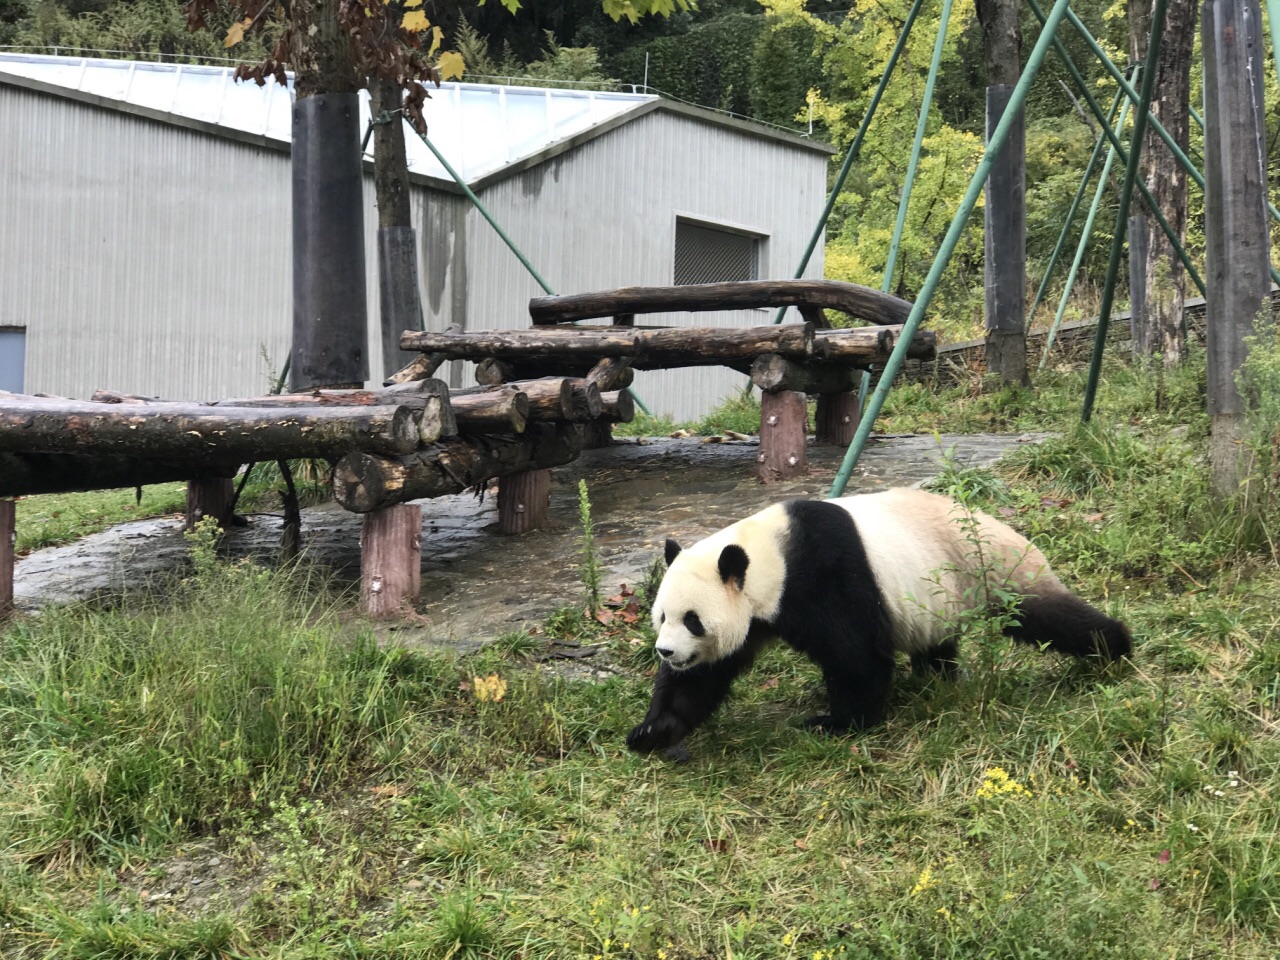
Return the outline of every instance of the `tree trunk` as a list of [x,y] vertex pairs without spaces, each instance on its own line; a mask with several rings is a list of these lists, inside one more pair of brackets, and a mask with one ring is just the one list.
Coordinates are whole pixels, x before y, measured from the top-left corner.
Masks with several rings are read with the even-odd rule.
[[815,443],[848,447],[855,435],[860,418],[859,393],[854,390],[844,392],[819,394],[815,409]]
[[[986,349],[988,373],[997,375],[1002,383],[1029,384],[1026,357],[1025,318],[1025,129],[1021,109],[986,182],[984,260],[986,295]],[[986,131],[988,139],[1000,120],[1021,72],[1020,4],[1014,0],[977,0],[976,9],[982,29],[988,78]]]
[[[1178,365],[1185,355],[1182,308],[1186,287],[1185,267],[1140,195],[1135,197],[1136,214],[1145,218],[1147,243],[1142,274],[1145,287],[1137,309],[1131,312],[1135,354],[1147,358],[1161,354],[1166,368]],[[1185,153],[1189,142],[1189,114],[1190,76],[1197,15],[1196,0],[1168,0],[1150,111]],[[1152,196],[1179,240],[1185,242],[1187,218],[1187,175],[1158,134],[1149,126],[1143,139],[1140,173]],[[1147,54],[1152,0],[1130,0],[1130,43],[1133,62],[1143,63]]]
[[398,504],[366,514],[363,519],[360,538],[361,552],[360,607],[368,616],[376,618],[395,618],[412,612],[420,592],[422,509],[419,505]]
[[292,151],[293,217],[293,334],[290,385],[296,390],[316,386],[358,385],[368,379],[366,285],[358,91],[365,83],[357,71],[349,36],[337,17],[341,0],[293,0],[290,7],[292,44],[290,60],[295,72]]
[[1253,317],[1266,302],[1270,290],[1266,160],[1263,91],[1263,37],[1258,0],[1205,0],[1202,22],[1205,104],[1205,212],[1206,264],[1207,408],[1211,417],[1210,464],[1214,491],[1222,500],[1235,497],[1244,474],[1247,450],[1244,444],[1247,402],[1238,389],[1234,378],[1247,357],[1246,339],[1253,331]]
[[[379,294],[382,349],[382,368],[384,377],[391,377],[413,359],[413,354],[399,349],[399,337],[404,331],[423,329],[417,266],[417,245],[412,219],[403,119],[399,112],[404,94],[394,80],[371,78],[369,85],[374,126],[374,179],[379,222],[378,242]],[[384,112],[390,116],[388,122],[380,122]]]

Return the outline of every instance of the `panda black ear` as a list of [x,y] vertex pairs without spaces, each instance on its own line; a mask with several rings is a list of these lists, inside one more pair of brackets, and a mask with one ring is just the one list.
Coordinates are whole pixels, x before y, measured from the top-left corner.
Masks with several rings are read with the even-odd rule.
[[720,576],[723,582],[727,583],[732,579],[736,581],[739,591],[745,588],[745,576],[749,563],[749,559],[745,551],[740,545],[730,544],[723,549],[719,559],[718,566]]
[[673,539],[668,538],[665,543],[665,557],[666,563],[669,567],[682,550],[681,546]]

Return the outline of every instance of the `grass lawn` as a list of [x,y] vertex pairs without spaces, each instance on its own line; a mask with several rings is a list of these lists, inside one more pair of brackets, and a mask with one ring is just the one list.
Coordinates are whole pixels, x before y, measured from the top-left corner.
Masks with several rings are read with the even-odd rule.
[[537,662],[547,636],[513,635],[469,657],[379,647],[314,574],[217,562],[207,538],[195,541],[193,573],[152,604],[56,610],[9,624],[0,641],[0,956],[20,958],[760,958],[1275,958],[1280,940],[1280,588],[1269,513],[1241,515],[1213,503],[1205,476],[1202,385],[1188,372],[1162,385],[1117,364],[1108,371],[1093,428],[1071,428],[1083,378],[1048,377],[1037,392],[893,394],[882,430],[1062,428],[1057,439],[1021,449],[992,472],[947,469],[939,483],[1016,525],[1044,550],[1067,583],[1134,629],[1134,662],[1102,670],[1026,649],[1004,650],[990,667],[991,641],[968,644],[960,681],[918,680],[901,668],[888,724],[861,736],[831,739],[798,726],[824,706],[818,671],[785,648],[768,651],[716,719],[690,739],[687,764],[628,754],[622,738],[644,712],[654,671],[644,630],[590,626],[564,613],[548,626],[600,642],[617,675],[600,682],[565,678]]

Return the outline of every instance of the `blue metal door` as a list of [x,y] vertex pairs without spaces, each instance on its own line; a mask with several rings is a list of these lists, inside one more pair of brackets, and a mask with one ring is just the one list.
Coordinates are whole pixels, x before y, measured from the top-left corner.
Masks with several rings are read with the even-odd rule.
[[0,390],[22,393],[24,385],[25,341],[26,329],[21,327],[0,327]]

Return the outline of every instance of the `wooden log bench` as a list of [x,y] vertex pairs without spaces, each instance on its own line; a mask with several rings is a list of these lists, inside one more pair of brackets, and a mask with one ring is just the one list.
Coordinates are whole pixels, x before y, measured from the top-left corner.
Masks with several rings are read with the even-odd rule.
[[[493,386],[549,376],[579,377],[606,392],[624,395],[635,371],[718,365],[741,371],[762,391],[761,445],[758,472],[764,482],[806,472],[807,396],[817,396],[816,441],[847,446],[859,419],[855,372],[886,361],[911,307],[908,302],[873,289],[836,281],[785,280],[662,287],[637,287],[568,296],[540,297],[530,301],[531,328],[484,331],[407,332],[400,340],[401,349],[421,351],[423,357],[391,379],[401,383],[448,360],[475,361],[477,382]],[[637,315],[683,311],[698,312],[765,307],[796,307],[804,322],[738,328],[645,326],[636,324]],[[622,417],[599,415],[589,426],[588,446],[608,443],[612,424]],[[930,331],[914,336],[907,355],[925,360],[934,354],[936,339]],[[834,310],[873,325],[832,329],[825,311]],[[609,320],[608,324],[578,325],[590,320]]]

